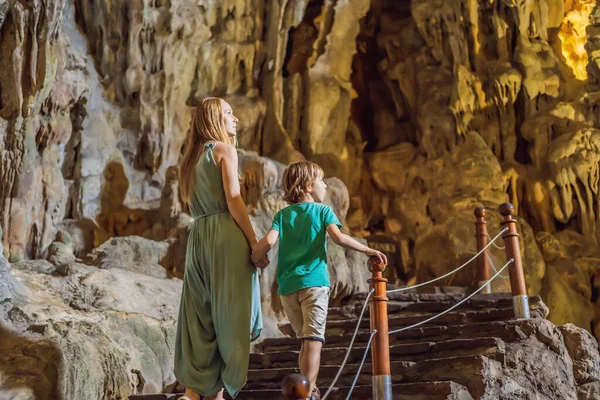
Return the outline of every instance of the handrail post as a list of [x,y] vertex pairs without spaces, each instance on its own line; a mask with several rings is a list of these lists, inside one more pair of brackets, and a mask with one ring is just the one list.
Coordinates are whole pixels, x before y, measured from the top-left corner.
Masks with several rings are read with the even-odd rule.
[[387,279],[383,278],[382,274],[386,267],[386,265],[379,262],[379,258],[372,256],[369,260],[368,267],[373,276],[368,281],[370,286],[374,291],[370,301],[370,325],[371,331],[376,330],[371,346],[372,370],[372,391],[374,400],[392,400],[392,388],[390,364],[390,355],[388,325],[388,319],[387,304],[389,300],[386,295],[387,285]]
[[503,217],[502,226],[509,229],[502,236],[505,243],[505,251],[507,260],[513,259],[514,260],[509,266],[509,270],[514,312],[516,318],[530,318],[529,302],[527,294],[522,262],[519,243],[519,234],[517,233],[516,220],[513,216],[514,212],[514,206],[510,203],[503,203],[499,209],[500,213]]
[[298,373],[294,373],[286,376],[282,383],[282,392],[284,399],[289,400],[304,400],[308,398],[310,393],[310,381],[304,376]]
[[[485,208],[481,207],[477,207],[474,213],[476,217],[475,227],[476,231],[475,238],[476,236],[477,254],[488,244],[487,222],[485,218],[486,214]],[[486,249],[477,259],[477,286],[480,287],[484,285],[487,286],[480,292],[487,294],[491,293],[491,284],[488,282],[490,278],[490,272],[488,256],[488,250]]]

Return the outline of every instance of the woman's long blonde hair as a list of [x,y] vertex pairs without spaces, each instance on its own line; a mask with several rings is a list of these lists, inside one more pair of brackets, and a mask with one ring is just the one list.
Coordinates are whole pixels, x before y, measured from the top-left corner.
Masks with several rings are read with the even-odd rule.
[[223,112],[222,99],[214,97],[209,97],[204,99],[198,107],[193,112],[191,124],[184,147],[185,147],[185,152],[179,168],[179,177],[181,196],[185,204],[190,204],[194,186],[195,168],[203,151],[205,144],[211,141],[222,142],[228,144],[235,144],[226,131],[225,118]]

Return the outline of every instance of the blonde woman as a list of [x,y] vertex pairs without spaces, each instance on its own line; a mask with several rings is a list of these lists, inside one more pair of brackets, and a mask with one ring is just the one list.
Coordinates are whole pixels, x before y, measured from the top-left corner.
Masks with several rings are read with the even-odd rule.
[[[179,169],[182,200],[188,205],[194,221],[188,239],[184,280],[177,330],[175,354],[175,376],[187,388],[183,399],[192,400],[223,400],[223,387],[234,398],[246,383],[249,361],[250,342],[257,339],[262,329],[262,320],[257,270],[250,260],[251,249],[257,241],[245,204],[240,194],[237,153],[234,144],[238,119],[234,116],[230,105],[220,98],[205,98],[194,113],[185,153]],[[262,268],[268,263],[266,256],[256,263]]]

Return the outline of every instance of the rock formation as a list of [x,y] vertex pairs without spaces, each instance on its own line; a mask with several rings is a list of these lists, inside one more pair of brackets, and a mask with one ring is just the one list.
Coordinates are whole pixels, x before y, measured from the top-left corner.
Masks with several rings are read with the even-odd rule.
[[[88,393],[122,393],[124,387],[152,385],[158,390],[172,378],[158,373],[135,380],[130,373],[112,371],[111,357],[127,357],[132,371],[151,360],[168,369],[168,357],[190,219],[179,202],[176,169],[194,105],[208,95],[225,97],[239,118],[241,184],[259,235],[268,231],[271,216],[282,206],[279,178],[286,163],[303,158],[320,163],[327,173],[331,203],[354,236],[366,237],[376,231],[395,243],[401,255],[392,278],[399,284],[428,280],[469,259],[475,251],[473,208],[483,205],[490,210],[488,227],[492,236],[500,230],[496,207],[507,200],[516,205],[528,293],[541,296],[550,308],[549,319],[560,325],[571,322],[600,338],[600,208],[598,204],[600,160],[600,9],[594,0],[494,0],[488,1],[396,0],[214,0],[52,0],[38,1],[0,0],[0,221],[4,257],[0,259],[0,310],[10,332],[3,328],[2,335],[29,332],[23,344],[17,335],[10,346],[31,346],[40,357],[23,360],[23,367],[39,371],[56,367],[55,354],[66,354],[65,363],[91,351],[103,355],[81,370],[90,376],[129,376],[123,381],[91,382]],[[366,288],[365,257],[332,246],[331,259],[335,303]],[[260,275],[268,335],[277,335],[282,316],[275,293],[273,269]],[[59,384],[61,392],[77,377],[59,376],[37,382],[36,394]],[[472,269],[442,283],[467,286],[477,282]],[[497,267],[504,261],[502,250],[492,249],[491,259]],[[499,279],[493,285],[495,291],[508,291],[508,281]],[[86,348],[92,337],[98,337],[98,345]],[[137,335],[147,342],[127,342]],[[66,349],[71,341],[82,346]]]

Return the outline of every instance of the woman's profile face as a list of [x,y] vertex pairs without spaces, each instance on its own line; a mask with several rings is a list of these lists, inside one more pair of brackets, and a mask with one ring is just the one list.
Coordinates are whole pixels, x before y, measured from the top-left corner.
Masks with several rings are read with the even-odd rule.
[[233,114],[231,106],[225,101],[221,99],[222,103],[222,107],[225,121],[225,125],[227,133],[230,137],[236,136],[237,132],[237,122],[239,121]]

